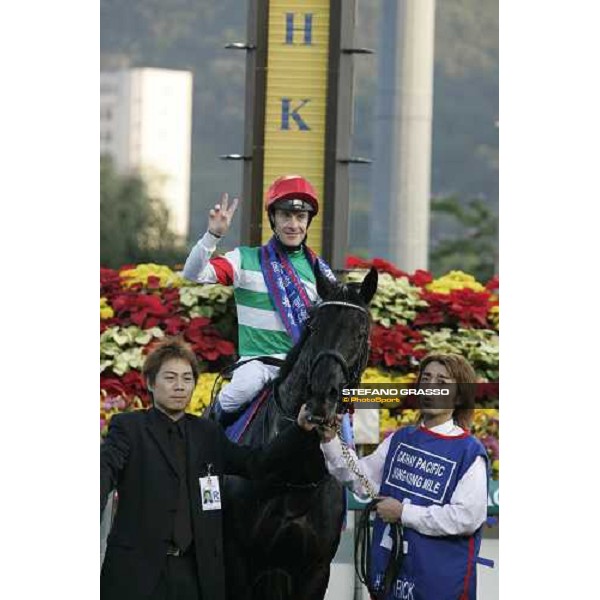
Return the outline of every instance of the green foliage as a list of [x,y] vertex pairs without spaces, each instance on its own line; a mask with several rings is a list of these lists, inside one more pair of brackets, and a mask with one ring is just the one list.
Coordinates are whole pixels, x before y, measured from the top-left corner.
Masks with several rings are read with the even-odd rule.
[[473,199],[464,205],[455,197],[432,199],[432,231],[441,230],[453,232],[432,242],[432,250],[430,256],[430,270],[437,276],[454,269],[458,269],[473,274],[478,281],[488,281],[497,271],[496,263],[497,251],[498,219],[487,203],[481,199]]
[[202,301],[208,304],[225,305],[233,294],[233,288],[229,286],[225,286],[219,284],[205,285],[182,286],[180,289],[180,303],[188,308],[192,308]]
[[237,321],[233,291],[232,287],[217,284],[211,285],[194,285],[181,286],[179,291],[180,303],[185,309],[190,318],[201,317],[209,317],[217,329],[226,339],[237,340]]
[[163,332],[159,327],[143,330],[136,326],[117,327],[106,329],[100,336],[100,373],[109,368],[117,375],[122,375],[131,369],[141,369],[144,361],[143,349],[152,339],[165,337]]
[[465,78],[474,73],[494,72],[498,67],[498,0],[446,0],[436,3],[436,62],[446,76]]
[[482,329],[459,329],[455,331],[448,328],[433,331],[423,330],[424,343],[415,345],[415,349],[425,348],[428,353],[457,353],[465,357],[478,372],[491,381],[497,381],[499,376],[499,339],[497,331]]
[[[374,321],[388,328],[395,324],[401,324],[405,325],[416,318],[418,308],[427,306],[427,302],[421,299],[421,289],[410,284],[406,277],[396,278],[388,273],[379,273],[378,288],[370,304],[370,311]],[[347,275],[346,282],[362,282],[365,273],[352,272]]]
[[101,195],[100,212],[101,264],[106,267],[117,268],[126,264],[154,262],[169,264],[175,264],[185,259],[186,252],[181,242],[169,227],[169,212],[160,199],[150,196],[146,185],[141,177],[133,175],[121,175],[115,170],[112,160],[102,156],[100,166],[100,189]]

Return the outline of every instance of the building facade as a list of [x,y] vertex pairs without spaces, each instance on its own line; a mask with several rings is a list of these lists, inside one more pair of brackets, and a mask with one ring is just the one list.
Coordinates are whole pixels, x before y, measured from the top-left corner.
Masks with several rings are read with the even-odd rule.
[[151,194],[161,198],[169,210],[171,228],[179,235],[187,238],[189,226],[190,196],[190,181],[193,81],[191,72],[149,68],[130,68],[101,71],[100,120],[100,154],[111,155],[119,172],[140,174],[145,180]]

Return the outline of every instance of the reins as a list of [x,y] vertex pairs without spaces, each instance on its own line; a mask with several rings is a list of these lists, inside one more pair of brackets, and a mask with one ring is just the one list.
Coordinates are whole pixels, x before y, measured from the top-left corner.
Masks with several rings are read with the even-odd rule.
[[355,571],[360,582],[366,586],[373,600],[383,600],[387,595],[401,568],[403,559],[403,530],[401,522],[389,523],[392,546],[382,585],[375,589],[369,575],[372,556],[371,512],[375,511],[380,499],[377,495],[370,481],[361,470],[341,438],[341,432],[338,424],[337,436],[340,440],[343,456],[347,466],[357,477],[366,491],[370,500],[366,507],[361,511],[358,522],[355,526],[356,533],[355,537],[354,556]]
[[[368,361],[368,357],[370,348],[370,341],[367,334],[367,342],[364,344],[352,369],[349,368],[346,360],[342,354],[336,350],[325,350],[318,353],[313,360],[310,367],[308,379],[311,380],[315,369],[319,362],[325,358],[332,358],[340,367],[343,373],[346,385],[351,387],[358,383],[361,375]],[[345,301],[332,300],[319,303],[315,307],[315,312],[326,306],[339,306],[357,310],[365,314],[368,321],[370,317],[368,310],[362,306]],[[309,321],[308,326],[311,335],[319,330]],[[347,406],[342,406],[342,412],[347,411]],[[315,418],[312,422],[318,423],[319,419]]]
[[376,600],[383,600],[389,592],[391,586],[396,579],[401,568],[403,559],[403,531],[400,523],[389,523],[392,546],[389,560],[382,583],[377,589],[373,586],[369,575],[372,557],[372,551],[371,512],[375,510],[379,500],[375,498],[361,511],[358,523],[355,525],[356,529],[355,545],[354,550],[355,570],[360,582],[366,586],[372,598]]

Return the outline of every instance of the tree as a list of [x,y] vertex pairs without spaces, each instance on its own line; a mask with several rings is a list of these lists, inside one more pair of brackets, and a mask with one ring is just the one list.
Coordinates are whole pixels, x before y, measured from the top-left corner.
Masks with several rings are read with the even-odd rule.
[[[432,216],[431,224],[432,232],[430,263],[430,270],[437,276],[454,269],[462,270],[471,274],[480,281],[487,282],[497,271],[497,247],[498,221],[497,217],[484,200],[479,198],[473,199],[465,204],[461,203],[457,197],[433,199],[431,208]],[[436,235],[440,230],[444,231],[444,235]]]
[[172,265],[184,261],[186,251],[182,242],[169,226],[169,211],[160,198],[153,197],[149,194],[147,185],[140,176],[129,174],[123,175],[116,172],[112,159],[108,157],[101,157],[100,168],[100,184],[101,198],[100,209],[101,265],[106,267],[117,268],[127,264],[150,262]]

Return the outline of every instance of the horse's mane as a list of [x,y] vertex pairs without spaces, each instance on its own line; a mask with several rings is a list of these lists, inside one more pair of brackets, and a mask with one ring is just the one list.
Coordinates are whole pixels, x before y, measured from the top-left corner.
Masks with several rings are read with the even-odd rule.
[[[301,352],[310,332],[309,325],[315,314],[318,305],[314,305],[309,310],[309,317],[304,326],[301,336],[298,341],[292,348],[287,355],[284,363],[281,367],[276,383],[283,381],[289,375]],[[335,287],[332,294],[327,299],[327,301],[345,301],[362,307],[367,308],[366,304],[359,293],[360,287],[360,283],[338,284]]]
[[314,306],[309,311],[309,318],[306,322],[298,342],[294,345],[287,355],[285,361],[281,367],[278,376],[275,381],[277,383],[284,380],[289,375],[301,352],[305,342],[309,334],[309,329],[308,325],[313,317],[314,315]]

